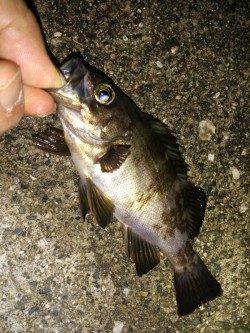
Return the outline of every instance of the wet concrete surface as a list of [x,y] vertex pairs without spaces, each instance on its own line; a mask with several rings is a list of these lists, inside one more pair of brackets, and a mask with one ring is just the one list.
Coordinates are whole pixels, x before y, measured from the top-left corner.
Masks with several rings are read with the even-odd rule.
[[31,144],[31,133],[52,123],[59,124],[55,116],[44,119],[24,119],[18,127],[0,140],[0,233],[1,237],[0,258],[0,332],[158,332],[247,332],[247,319],[246,240],[247,216],[246,172],[245,168],[247,132],[246,110],[246,33],[247,7],[244,1],[91,1],[35,0],[49,48],[60,62],[73,51],[81,51],[89,62],[103,70],[147,112],[152,113],[174,130],[180,140],[186,160],[190,166],[190,178],[206,190],[209,196],[204,226],[195,246],[223,287],[224,293],[220,298],[203,306],[188,317],[181,318],[177,317],[171,270],[166,260],[143,278],[136,277],[133,264],[127,260],[122,227],[115,221],[106,230],[101,230],[90,217],[84,223],[80,216],[77,192],[77,177],[70,159],[42,153]]

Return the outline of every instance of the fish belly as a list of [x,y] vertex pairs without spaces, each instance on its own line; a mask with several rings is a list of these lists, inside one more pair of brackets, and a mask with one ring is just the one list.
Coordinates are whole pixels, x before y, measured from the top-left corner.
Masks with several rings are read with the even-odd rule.
[[126,227],[130,228],[141,237],[150,243],[159,247],[162,251],[171,256],[185,246],[187,239],[186,233],[182,233],[177,227],[170,230],[167,220],[163,221],[163,216],[171,216],[171,205],[166,196],[153,190],[151,185],[153,181],[152,176],[145,166],[142,164],[133,169],[128,158],[124,164],[118,169],[108,173],[102,172],[99,164],[87,163],[85,159],[73,154],[72,156],[82,179],[90,178],[95,185],[104,193],[108,196],[115,206],[114,216]]

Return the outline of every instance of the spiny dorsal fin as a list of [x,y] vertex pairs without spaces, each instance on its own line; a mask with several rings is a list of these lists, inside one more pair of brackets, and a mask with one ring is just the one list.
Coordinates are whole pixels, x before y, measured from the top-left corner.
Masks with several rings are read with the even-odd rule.
[[98,224],[103,228],[105,228],[111,221],[114,209],[114,206],[110,199],[105,196],[92,182],[92,181],[88,179],[87,182],[87,193],[88,201],[91,213],[93,214]]
[[149,114],[143,113],[143,120],[147,122],[152,131],[152,132],[155,137],[155,141],[161,145],[164,150],[166,155],[167,161],[170,161],[177,178],[184,181],[188,179],[187,174],[187,169],[188,171],[187,165],[184,160],[181,154],[179,149],[179,145],[176,138],[168,127],[160,121]]
[[104,172],[111,172],[119,168],[126,159],[130,153],[130,146],[128,145],[113,145],[107,150],[106,154],[101,157],[98,161],[100,163],[101,169]]
[[87,186],[86,181],[84,181],[81,179],[79,179],[79,197],[81,213],[84,220],[85,220],[85,218],[90,209],[89,208],[88,200],[87,195]]
[[128,256],[132,259],[135,264],[137,273],[138,276],[142,276],[142,275],[147,273],[157,265],[160,261],[160,253],[157,247],[154,246],[150,244],[131,231],[131,229],[127,227],[127,242]]
[[205,192],[201,188],[196,186],[190,182],[186,182],[188,183],[182,185],[181,194],[182,198],[181,205],[182,216],[181,217],[181,227],[185,229],[188,234],[189,238],[192,239],[198,236],[201,227],[204,219],[206,207],[207,199]]
[[180,223],[180,227],[187,231],[188,235],[192,239],[198,235],[203,222],[206,206],[206,196],[204,192],[201,188],[197,187],[190,182],[187,175],[188,168],[180,152],[178,143],[176,138],[167,127],[167,126],[149,114],[144,113],[143,118],[149,125],[155,138],[163,148],[167,159],[165,163],[170,163],[173,171],[179,184],[178,190],[176,190],[179,204],[181,205],[181,210],[182,214]]
[[64,136],[63,130],[54,127],[50,127],[39,133],[35,133],[33,136],[34,141],[36,146],[42,150],[55,154],[65,156],[70,156],[70,152],[68,147],[65,141]]

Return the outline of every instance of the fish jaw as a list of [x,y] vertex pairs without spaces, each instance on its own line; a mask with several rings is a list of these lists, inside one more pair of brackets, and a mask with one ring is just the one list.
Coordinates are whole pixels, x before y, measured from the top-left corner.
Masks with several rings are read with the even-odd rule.
[[[103,146],[110,142],[109,141],[101,138],[101,129],[89,123],[84,122],[82,118],[82,113],[70,108],[65,107],[60,105],[59,110],[59,117],[63,126],[65,134],[66,140],[70,146],[73,146],[85,143],[95,146]],[[86,106],[86,112],[82,110],[86,116],[87,108]]]
[[86,103],[89,97],[89,83],[90,85],[89,76],[89,72],[86,63],[81,59],[76,58],[72,58],[72,59],[66,62],[60,69],[66,81],[66,83],[60,88],[54,89],[48,89],[48,91],[54,98],[58,105],[62,105],[77,109],[81,109],[83,103]]
[[89,71],[87,67],[92,67],[83,61],[83,59],[73,58],[64,64],[60,69],[66,80],[66,84],[62,87],[58,89],[50,89],[48,90],[55,100],[58,106],[58,113],[64,129],[66,138],[69,137],[69,145],[73,146],[73,138],[77,138],[85,142],[95,145],[102,145],[108,142],[102,139],[101,138],[101,128],[91,120],[91,112],[89,104],[90,98],[90,91],[92,87]]

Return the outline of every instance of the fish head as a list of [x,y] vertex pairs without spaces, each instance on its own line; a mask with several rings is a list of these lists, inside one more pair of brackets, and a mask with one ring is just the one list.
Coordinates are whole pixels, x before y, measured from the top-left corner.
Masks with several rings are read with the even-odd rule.
[[75,135],[83,139],[83,141],[87,139],[100,144],[115,141],[119,138],[123,138],[131,135],[131,118],[128,111],[131,109],[133,102],[109,77],[99,70],[89,64],[81,58],[73,58],[60,67],[61,71],[65,78],[66,83],[62,88],[50,90],[51,93],[59,106],[59,114],[65,131],[70,131]]

